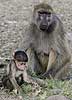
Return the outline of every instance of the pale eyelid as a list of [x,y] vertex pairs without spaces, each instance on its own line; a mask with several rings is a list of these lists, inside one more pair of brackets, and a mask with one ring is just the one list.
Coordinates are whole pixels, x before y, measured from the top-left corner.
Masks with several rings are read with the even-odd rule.
[[40,16],[40,19],[43,19],[43,16]]
[[47,15],[46,19],[48,20],[49,18]]

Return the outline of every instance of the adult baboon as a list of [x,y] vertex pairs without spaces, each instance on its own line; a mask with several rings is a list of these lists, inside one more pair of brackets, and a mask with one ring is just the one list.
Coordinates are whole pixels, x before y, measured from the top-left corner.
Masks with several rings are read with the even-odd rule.
[[68,65],[70,61],[70,52],[68,48],[67,41],[65,37],[66,32],[65,34],[62,23],[58,17],[56,15],[53,10],[51,6],[47,4],[42,3],[37,5],[34,8],[33,14],[33,18],[31,23],[29,29],[27,29],[25,34],[27,35],[25,39],[24,40],[24,48],[26,48],[29,59],[29,70],[33,71],[32,72],[37,74],[38,75],[42,75],[42,77],[46,77],[50,78],[51,77],[55,78],[62,79],[67,75],[68,67]]

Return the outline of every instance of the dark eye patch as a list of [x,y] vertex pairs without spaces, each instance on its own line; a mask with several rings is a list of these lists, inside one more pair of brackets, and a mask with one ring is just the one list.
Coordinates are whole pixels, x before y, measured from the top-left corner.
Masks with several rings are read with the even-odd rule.
[[51,12],[47,12],[48,15],[51,15]]
[[51,15],[51,12],[44,11],[40,11],[37,13],[42,14],[46,14]]

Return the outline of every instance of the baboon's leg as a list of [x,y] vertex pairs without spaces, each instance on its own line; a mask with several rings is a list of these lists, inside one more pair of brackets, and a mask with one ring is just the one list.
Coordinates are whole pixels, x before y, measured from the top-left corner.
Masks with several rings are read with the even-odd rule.
[[[61,78],[60,79],[64,76],[66,76],[66,71],[68,71],[67,65],[69,62],[69,57],[67,57],[67,58],[59,54],[55,51],[52,49],[51,50],[49,56],[49,60],[47,70],[42,76],[45,78],[47,77],[52,78],[50,77],[55,78],[59,78],[57,79]],[[61,75],[61,76],[60,77],[60,75]]]
[[49,71],[54,63],[56,59],[56,54],[52,48],[49,55],[48,67],[47,65],[47,71]]
[[47,68],[46,72],[41,76],[44,78],[48,77],[48,78],[52,77],[52,74],[54,74],[53,70],[55,66],[54,67],[56,60],[56,54],[54,50],[52,48],[49,54],[49,58]]
[[69,77],[69,72],[70,70],[69,69],[70,63],[66,63],[66,64],[67,65],[63,66],[62,67],[56,74],[54,78],[57,79],[67,79],[68,75]]
[[27,50],[28,60],[28,70],[35,74],[39,74],[43,72],[42,71],[40,63],[36,54],[34,50],[30,48]]

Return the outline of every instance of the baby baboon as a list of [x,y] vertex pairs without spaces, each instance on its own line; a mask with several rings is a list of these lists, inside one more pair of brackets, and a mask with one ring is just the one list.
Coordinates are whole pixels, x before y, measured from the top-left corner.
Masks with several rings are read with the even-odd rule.
[[10,88],[10,91],[14,89],[17,89],[19,92],[20,88],[20,84],[21,85],[25,82],[34,84],[33,83],[32,79],[30,79],[30,77],[27,73],[27,66],[28,58],[25,52],[20,50],[19,50],[15,52],[14,51],[13,58],[10,62],[10,63],[7,67],[7,75],[2,78],[2,80],[4,87],[8,88],[9,90]]
[[24,40],[24,48],[26,48],[29,59],[29,70],[33,71],[32,72],[37,74],[38,75],[42,75],[42,77],[46,77],[50,78],[50,77],[54,78],[63,79],[67,74],[68,69],[68,65],[70,61],[70,53],[65,35],[66,33],[64,31],[62,23],[58,17],[56,15],[53,10],[51,6],[47,4],[42,3],[40,4],[39,4],[34,7],[32,23],[31,23],[29,28],[25,34],[27,35]]

